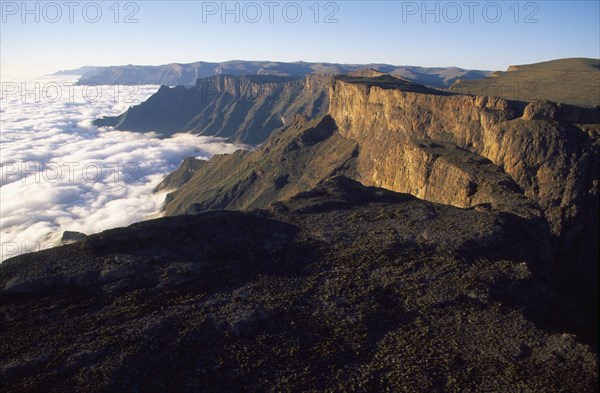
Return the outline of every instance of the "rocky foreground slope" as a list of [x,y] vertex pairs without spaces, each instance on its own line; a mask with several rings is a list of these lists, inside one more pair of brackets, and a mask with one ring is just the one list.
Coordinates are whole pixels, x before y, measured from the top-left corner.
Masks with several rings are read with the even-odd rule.
[[11,259],[0,266],[1,374],[0,385],[3,391],[266,391],[574,391],[593,391],[597,381],[596,355],[568,332],[576,317],[556,298],[547,283],[547,224],[542,220],[527,220],[515,214],[459,208],[420,200],[412,196],[363,186],[345,177],[334,177],[317,187],[264,210],[244,212],[221,211],[153,220],[91,236],[81,242]]

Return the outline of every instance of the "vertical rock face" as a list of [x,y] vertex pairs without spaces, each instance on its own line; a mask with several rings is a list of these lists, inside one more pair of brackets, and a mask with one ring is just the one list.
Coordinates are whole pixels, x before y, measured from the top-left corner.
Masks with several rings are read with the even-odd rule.
[[[561,232],[565,221],[569,221],[574,201],[596,193],[598,172],[594,164],[598,163],[597,145],[594,138],[598,128],[597,111],[575,108],[581,113],[565,110],[560,115],[555,106],[533,103],[524,108],[522,104],[498,98],[424,94],[385,89],[375,85],[358,85],[337,80],[332,88],[330,112],[343,136],[356,140],[360,144],[359,173],[366,183],[414,194],[420,197],[464,207],[480,201],[473,198],[472,186],[468,180],[473,177],[472,170],[451,159],[452,153],[431,150],[432,141],[438,141],[438,145],[450,144],[457,150],[463,150],[486,158],[506,172],[523,190],[525,194],[543,208],[556,233]],[[583,125],[573,122],[578,118],[593,124]],[[418,142],[424,140],[431,141],[426,144]]]
[[[366,184],[384,187],[395,191],[411,193],[421,198],[462,207],[491,201],[481,197],[474,183],[477,167],[487,163],[469,152],[479,153],[484,145],[484,136],[481,130],[488,128],[493,124],[509,120],[518,116],[518,108],[512,107],[506,100],[483,97],[455,96],[445,96],[432,91],[425,94],[338,81],[332,86],[330,114],[337,122],[341,135],[359,141],[360,149],[358,168],[361,180]],[[510,177],[502,180],[509,187]]]
[[[360,147],[357,164],[358,176],[363,183],[409,193],[428,200],[464,207],[487,203],[498,209],[503,201],[499,196],[509,189],[520,188],[525,197],[539,205],[551,226],[557,255],[582,277],[597,272],[598,260],[590,254],[597,249],[598,193],[598,140],[600,119],[598,108],[587,109],[543,102],[526,104],[497,98],[414,92],[388,88],[378,83],[375,78],[372,83],[352,83],[337,79],[331,87],[330,113],[337,123],[341,135],[357,141]],[[477,174],[486,161],[507,174],[506,179],[491,183]]]

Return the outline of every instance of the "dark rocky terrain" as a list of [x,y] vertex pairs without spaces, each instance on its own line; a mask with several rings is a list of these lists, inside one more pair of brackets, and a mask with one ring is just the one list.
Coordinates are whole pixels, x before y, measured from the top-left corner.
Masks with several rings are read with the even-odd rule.
[[81,242],[7,260],[0,268],[2,391],[348,391],[593,391],[597,380],[596,355],[568,331],[578,319],[556,298],[548,284],[548,229],[543,220],[526,220],[513,214],[465,209],[427,202],[405,194],[365,187],[344,177],[335,177],[313,189],[268,209],[245,212],[219,211],[153,220],[91,236]]

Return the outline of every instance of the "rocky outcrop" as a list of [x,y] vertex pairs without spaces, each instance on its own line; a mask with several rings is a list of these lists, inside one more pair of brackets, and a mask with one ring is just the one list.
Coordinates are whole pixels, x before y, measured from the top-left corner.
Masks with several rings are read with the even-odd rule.
[[61,239],[61,244],[67,244],[83,240],[87,237],[87,235],[83,233],[75,231],[64,231],[62,236]]
[[527,105],[523,114],[523,120],[550,120],[582,124],[591,123],[595,124],[600,123],[600,106],[596,106],[591,108],[583,108],[566,104],[556,103],[544,100],[538,100]]

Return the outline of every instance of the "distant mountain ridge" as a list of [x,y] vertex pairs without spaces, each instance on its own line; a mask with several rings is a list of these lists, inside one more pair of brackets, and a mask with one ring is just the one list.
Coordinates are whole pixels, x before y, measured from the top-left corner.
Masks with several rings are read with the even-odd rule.
[[[401,66],[380,63],[366,64],[342,64],[322,62],[313,63],[300,61],[296,62],[250,61],[233,60],[224,62],[205,62],[201,61],[187,64],[174,63],[156,66],[127,65],[121,66],[95,67],[91,70],[86,69],[77,83],[81,85],[98,84],[153,84],[171,86],[179,85],[190,86],[194,85],[197,79],[210,77],[216,75],[268,75],[301,77],[313,73],[333,75],[350,73],[366,68],[400,77],[421,84],[439,87],[448,87],[458,80],[471,80],[480,79],[492,75],[493,71],[479,70],[469,70],[456,67],[435,67]],[[64,75],[70,72],[70,76],[87,67],[76,70],[59,71]]]
[[100,67],[92,66],[84,66],[76,69],[66,70],[60,70],[52,74],[54,76],[84,76],[88,74],[96,72]]

